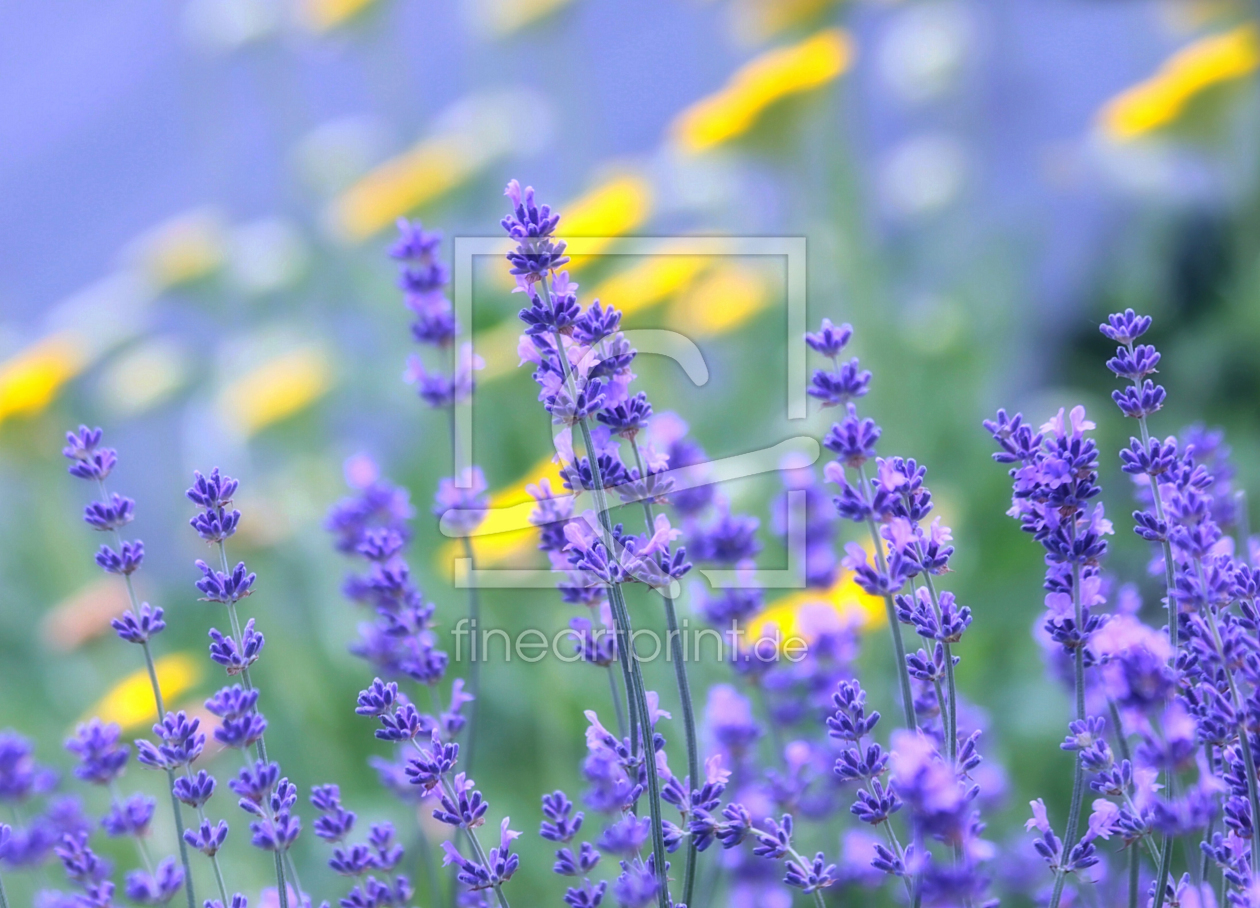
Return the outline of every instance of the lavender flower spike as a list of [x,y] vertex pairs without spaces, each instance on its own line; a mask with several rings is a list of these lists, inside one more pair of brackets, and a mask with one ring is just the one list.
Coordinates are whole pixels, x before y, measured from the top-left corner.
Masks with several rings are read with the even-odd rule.
[[[225,541],[235,533],[241,514],[231,506],[240,481],[225,475],[216,466],[207,475],[194,470],[193,483],[185,492],[186,498],[201,510],[188,522],[204,541],[218,549],[218,569],[199,559],[194,563],[203,576],[194,583],[204,600],[225,605],[233,633],[229,635],[211,627],[209,657],[225,668],[229,676],[240,675],[244,686],[225,687],[205,702],[206,708],[222,720],[214,736],[223,746],[255,751],[259,766],[276,768],[267,790],[241,799],[238,805],[256,819],[250,825],[252,845],[273,853],[280,908],[288,908],[287,874],[301,900],[304,896],[288,849],[301,831],[300,819],[291,814],[297,791],[286,779],[276,783],[279,767],[269,762],[264,738],[267,721],[256,709],[258,697],[249,668],[260,657],[265,641],[251,617],[242,627],[237,608],[239,602],[252,594],[256,576],[241,562],[230,570]],[[190,832],[185,838],[210,859],[223,904],[230,904],[217,852],[228,832],[224,822],[211,826],[203,807],[215,786],[215,779],[203,771],[193,778],[189,760],[181,761],[187,780],[179,789],[186,800],[197,807],[200,829]],[[233,779],[228,785],[239,794],[240,779]],[[241,779],[250,775],[249,766],[241,774]],[[162,751],[171,749],[170,739]]]
[[[142,564],[145,548],[140,540],[124,541],[119,528],[130,522],[134,513],[134,501],[108,492],[105,481],[117,463],[117,451],[101,447],[103,430],[81,425],[77,431],[67,433],[63,455],[72,462],[67,471],[75,477],[95,482],[99,498],[85,508],[84,521],[98,531],[112,533],[115,546],[102,545],[94,560],[105,572],[121,575],[124,579],[131,608],[111,623],[120,638],[142,648],[159,719],[165,719],[166,711],[158,681],[150,641],[165,628],[162,609],[139,602],[131,576]],[[173,769],[167,769],[168,786],[181,860],[177,881],[173,874],[165,878],[172,896],[181,886],[185,891],[188,908],[195,908],[196,902],[187,850],[183,835],[185,829],[180,804],[174,792],[176,778]],[[80,768],[94,775],[108,776],[112,770],[107,761],[93,763],[89,770],[86,760]],[[91,742],[81,739],[85,752],[96,752],[96,745],[105,744],[105,738],[97,736]],[[89,735],[108,735],[108,730],[98,729],[94,732],[89,730]],[[112,897],[113,884],[107,884]]]
[[[560,219],[547,205],[538,205],[532,188],[524,189],[513,179],[504,191],[512,203],[512,212],[501,224],[517,245],[507,256],[520,289],[527,294],[530,304],[519,312],[526,329],[521,344],[523,356],[539,365],[533,377],[543,387],[539,397],[555,423],[580,430],[586,455],[566,467],[566,485],[592,489],[598,515],[600,543],[577,556],[591,560],[607,591],[619,641],[635,639],[622,585],[623,571],[618,559],[606,488],[628,472],[613,449],[595,444],[590,417],[601,409],[609,410],[628,400],[629,367],[635,353],[619,334],[586,346],[577,335],[592,339],[608,326],[603,309],[594,313],[599,324],[576,325],[581,314],[576,302],[576,287],[560,269],[567,261],[564,242],[553,238]],[[666,849],[661,800],[661,781],[655,759],[645,759],[648,804],[651,817],[653,893],[660,908],[668,908],[670,901],[666,871]],[[640,664],[618,647],[630,719],[632,752],[641,744],[645,753],[652,752],[655,736]],[[606,470],[617,470],[610,483]]]

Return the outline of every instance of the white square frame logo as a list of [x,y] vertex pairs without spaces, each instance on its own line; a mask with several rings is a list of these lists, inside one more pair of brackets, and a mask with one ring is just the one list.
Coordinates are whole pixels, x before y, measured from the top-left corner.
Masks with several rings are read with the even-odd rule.
[[[566,237],[566,254],[577,257],[617,255],[646,257],[671,255],[701,257],[762,256],[786,258],[786,348],[787,352],[786,405],[788,420],[807,419],[808,381],[804,335],[807,329],[807,254],[805,237],[746,237],[718,236],[634,237]],[[724,570],[698,569],[713,588],[764,588],[795,589],[804,588],[805,530],[804,491],[788,491],[786,565],[785,569]],[[793,453],[812,465],[822,453],[816,439],[804,434],[762,450],[706,462],[703,483],[699,481],[699,471],[689,468],[669,471],[674,481],[687,485],[711,484],[777,470],[783,457]],[[515,244],[507,237],[454,237],[453,299],[456,322],[467,327],[473,324],[473,267],[476,257],[489,256],[503,260]],[[561,574],[545,569],[483,569],[473,567],[470,558],[455,558],[454,585],[458,588],[553,588]],[[640,351],[674,357],[696,384],[705,384],[708,373],[697,345],[675,332],[657,329],[640,329],[630,339]],[[454,404],[453,459],[456,483],[462,483],[472,465],[472,421],[474,394]],[[527,526],[532,505],[528,503],[510,508],[509,524]],[[443,520],[443,533],[454,535],[448,528]],[[477,341],[470,330],[474,353]]]

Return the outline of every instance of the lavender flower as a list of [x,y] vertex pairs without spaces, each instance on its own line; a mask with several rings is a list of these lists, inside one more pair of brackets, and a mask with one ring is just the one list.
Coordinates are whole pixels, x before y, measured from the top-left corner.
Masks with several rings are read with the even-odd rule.
[[[160,722],[166,719],[165,707],[157,681],[150,640],[164,629],[163,610],[138,601],[131,575],[142,566],[145,545],[140,540],[124,541],[120,528],[133,521],[135,501],[107,490],[105,481],[117,463],[116,450],[101,447],[103,430],[80,426],[77,432],[68,432],[63,455],[73,462],[67,471],[73,476],[95,482],[98,499],[85,506],[84,521],[96,531],[112,533],[114,545],[102,545],[94,559],[105,572],[124,576],[131,609],[110,623],[122,640],[142,646]],[[80,758],[79,776],[101,784],[111,783],[125,764],[126,750],[116,747],[118,733],[98,724],[82,727],[71,748]],[[134,899],[151,898],[153,904],[167,901],[183,887],[189,908],[194,908],[195,898],[183,835],[184,826],[179,802],[174,792],[175,777],[173,765],[155,763],[166,768],[180,856],[180,868],[168,869],[159,883],[147,877],[152,886],[138,884],[137,895],[132,896],[131,876],[128,880],[128,895]],[[147,828],[148,818],[141,824],[138,804],[129,816],[114,797],[114,808],[107,826],[120,830]],[[138,758],[145,756],[138,744]]]

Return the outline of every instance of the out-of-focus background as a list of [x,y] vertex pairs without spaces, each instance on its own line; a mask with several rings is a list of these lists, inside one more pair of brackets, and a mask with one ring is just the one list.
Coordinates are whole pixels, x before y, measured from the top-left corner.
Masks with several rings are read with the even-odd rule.
[[[962,691],[989,716],[985,752],[1008,773],[1004,806],[991,812],[991,838],[1017,836],[1030,797],[1065,798],[1070,775],[1056,746],[1067,710],[1029,634],[1042,600],[1038,551],[1006,516],[1006,473],[991,461],[980,421],[1001,405],[1039,419],[1078,401],[1097,419],[1108,505],[1118,519],[1111,568],[1147,591],[1144,550],[1125,529],[1131,494],[1114,454],[1129,430],[1111,404],[1100,318],[1127,305],[1154,315],[1169,405],[1154,421],[1161,435],[1198,420],[1227,430],[1242,487],[1260,480],[1260,214],[1257,8],[1239,0],[461,0],[443,3],[396,0],[8,0],[0,9],[0,728],[21,728],[46,761],[67,770],[61,739],[94,708],[141,735],[150,719],[133,651],[106,631],[124,591],[91,563],[97,539],[78,517],[89,491],[64,473],[62,432],[82,422],[103,426],[122,459],[110,485],[138,499],[135,532],[148,546],[140,593],[166,609],[170,627],[157,646],[171,702],[193,708],[222,681],[205,657],[205,629],[225,619],[192,588],[202,544],[187,526],[190,471],[217,465],[241,480],[242,526],[230,549],[260,575],[248,608],[270,641],[257,671],[273,754],[302,786],[334,780],[360,815],[415,826],[365,766],[378,745],[352,705],[369,669],[345,652],[358,618],[338,592],[346,566],[320,525],[327,507],[347,492],[343,463],[363,453],[411,493],[419,514],[410,562],[444,622],[464,611],[428,502],[451,462],[444,415],[427,410],[400,378],[412,345],[387,249],[397,217],[414,216],[452,236],[497,236],[508,178],[531,184],[564,214],[567,235],[766,235],[807,237],[810,320],[850,321],[874,385],[862,408],[885,427],[881,453],[919,457],[957,543],[952,589],[976,612],[960,665]],[[626,259],[589,258],[574,270],[583,290],[625,309],[629,326],[677,328],[697,340],[711,371],[702,388],[660,359],[637,368],[658,410],[675,409],[713,456],[749,451],[830,424],[827,413],[791,423],[786,415],[785,267],[757,259]],[[540,792],[577,787],[583,709],[594,705],[585,665],[487,666],[478,776],[497,817],[511,813],[526,861],[512,893],[524,905],[557,904],[561,892],[536,829]],[[473,338],[486,363],[476,396],[474,456],[503,502],[538,474],[551,442],[526,369],[516,368],[514,298],[500,262],[477,262]],[[489,591],[485,596],[488,625],[561,629],[571,614],[550,592]],[[765,565],[783,563],[767,505],[782,486],[772,475],[730,485],[735,507],[761,516]],[[225,805],[234,886],[256,894],[271,865],[247,847],[243,816]],[[885,631],[872,629],[857,663],[875,700],[891,703]],[[308,888],[336,893],[321,842],[305,834],[296,855]],[[486,559],[531,563],[529,539],[485,550]],[[17,904],[28,904],[39,875],[5,874]],[[156,790],[157,781],[133,767],[126,782]],[[668,693],[668,669],[653,666],[648,679]],[[704,665],[699,685],[725,677],[722,666]],[[159,809],[156,836],[171,842]]]

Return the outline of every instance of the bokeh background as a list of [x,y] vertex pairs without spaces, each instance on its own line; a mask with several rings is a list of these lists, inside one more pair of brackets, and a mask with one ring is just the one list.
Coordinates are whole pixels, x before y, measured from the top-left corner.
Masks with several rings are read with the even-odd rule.
[[[103,426],[122,459],[111,485],[138,499],[135,533],[147,542],[142,596],[167,608],[170,629],[159,642],[169,700],[192,708],[221,683],[204,656],[205,628],[222,620],[191,586],[203,545],[187,527],[190,471],[217,465],[242,480],[242,527],[231,550],[260,575],[248,607],[270,640],[258,669],[274,754],[301,786],[335,780],[359,814],[415,826],[365,766],[378,746],[352,704],[369,671],[345,651],[357,618],[338,591],[345,564],[320,526],[328,506],[347,492],[343,463],[364,454],[411,492],[419,514],[409,558],[444,620],[465,609],[428,502],[451,463],[444,415],[427,410],[400,378],[411,345],[393,267],[384,254],[396,217],[415,216],[453,236],[495,236],[507,178],[532,184],[565,214],[568,235],[767,235],[807,237],[810,318],[853,322],[857,352],[876,376],[864,409],[886,428],[881,451],[919,457],[957,541],[953,587],[977,617],[961,653],[962,692],[989,716],[985,752],[1008,776],[1001,807],[990,812],[992,838],[1017,837],[1030,796],[1065,801],[1069,763],[1056,746],[1068,710],[1029,633],[1042,601],[1038,552],[1005,516],[1007,488],[979,422],[1000,405],[1040,418],[1079,400],[1097,418],[1109,509],[1124,516],[1131,496],[1113,453],[1129,432],[1106,398],[1112,383],[1097,322],[1127,305],[1153,314],[1170,404],[1155,420],[1164,435],[1197,421],[1226,428],[1242,488],[1260,480],[1260,218],[1255,5],[1227,0],[548,0],[64,0],[0,4],[0,724],[31,736],[45,761],[68,769],[61,739],[93,709],[142,734],[151,710],[131,651],[105,631],[124,593],[91,564],[97,539],[78,519],[86,490],[64,474],[61,433],[80,422]],[[702,347],[711,380],[695,388],[674,364],[647,360],[637,370],[658,410],[676,410],[715,457],[753,450],[830,422],[786,420],[784,263],[754,260],[593,257],[574,269],[586,290],[627,310],[628,325],[683,330]],[[577,786],[583,708],[607,706],[581,665],[488,665],[478,777],[497,815],[512,814],[526,863],[511,893],[523,905],[558,904],[549,851],[535,835],[540,792]],[[474,452],[500,502],[517,500],[550,453],[548,429],[515,355],[514,299],[499,262],[476,267],[474,341],[488,365],[478,380]],[[561,629],[571,615],[554,594],[494,590],[484,595],[488,625]],[[769,475],[727,487],[736,507],[762,516],[763,565],[783,564],[768,509],[781,484]],[[892,703],[885,631],[873,627],[856,662],[877,702]],[[247,847],[240,813],[226,853],[238,888],[257,893],[271,865]],[[1145,551],[1119,522],[1110,566],[1146,590]],[[321,843],[305,834],[296,855],[309,889],[337,894]],[[487,540],[484,562],[531,564],[530,539]],[[6,874],[15,904],[28,904],[41,876]],[[670,702],[667,668],[651,666],[649,676]],[[699,685],[726,677],[721,666],[703,665]],[[838,850],[839,824],[818,846]],[[157,787],[133,768],[127,784]]]

